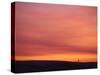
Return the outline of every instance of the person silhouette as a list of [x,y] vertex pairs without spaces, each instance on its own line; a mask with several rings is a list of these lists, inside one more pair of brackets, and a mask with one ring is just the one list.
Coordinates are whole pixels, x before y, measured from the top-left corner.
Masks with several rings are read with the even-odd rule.
[[78,61],[79,63],[79,58]]

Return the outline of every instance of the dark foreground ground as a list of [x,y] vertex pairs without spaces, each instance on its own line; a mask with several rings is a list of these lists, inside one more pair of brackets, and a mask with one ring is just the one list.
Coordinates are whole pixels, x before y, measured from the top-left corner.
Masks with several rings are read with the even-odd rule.
[[13,69],[12,67],[13,70],[12,71],[16,73],[21,73],[32,72],[36,72],[51,71],[65,70],[69,70],[82,69],[86,69],[97,68],[97,63],[95,62],[73,62],[59,61],[16,61],[15,64],[15,71],[14,68],[14,61],[12,61],[12,63]]

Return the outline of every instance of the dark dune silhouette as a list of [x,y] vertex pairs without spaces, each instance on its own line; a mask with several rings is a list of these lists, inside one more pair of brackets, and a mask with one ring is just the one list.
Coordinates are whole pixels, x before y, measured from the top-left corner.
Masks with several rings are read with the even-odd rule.
[[37,61],[38,60],[34,61],[12,61],[12,67],[13,65],[12,72],[19,73],[32,72],[36,72],[51,71],[65,70],[69,70],[82,69],[86,69],[97,68],[97,62],[76,62],[62,61],[49,61],[41,60]]

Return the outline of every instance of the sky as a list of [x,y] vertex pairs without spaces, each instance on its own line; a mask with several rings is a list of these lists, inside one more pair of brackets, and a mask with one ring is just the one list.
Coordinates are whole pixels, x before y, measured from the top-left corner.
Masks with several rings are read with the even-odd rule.
[[79,60],[81,62],[96,62],[97,60],[97,8],[92,6],[66,5],[52,4],[26,3],[20,2],[22,3],[17,2],[15,6],[15,38],[15,60],[23,61],[26,60],[50,60],[69,61],[75,61]]

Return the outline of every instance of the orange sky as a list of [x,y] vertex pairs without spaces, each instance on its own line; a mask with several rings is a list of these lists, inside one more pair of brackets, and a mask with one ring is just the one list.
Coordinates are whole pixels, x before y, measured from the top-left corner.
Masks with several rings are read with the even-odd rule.
[[95,7],[84,6],[66,5],[60,5],[48,4],[30,3],[21,3],[17,2],[16,5],[15,10],[16,8],[15,19],[15,24],[16,30],[15,28],[16,40],[15,38],[16,43],[15,52],[16,52],[15,56],[15,60],[21,60],[19,61],[26,60],[54,60],[73,61],[77,61],[78,58],[81,62],[88,62],[97,61],[97,56],[96,58],[97,52],[97,8]]

